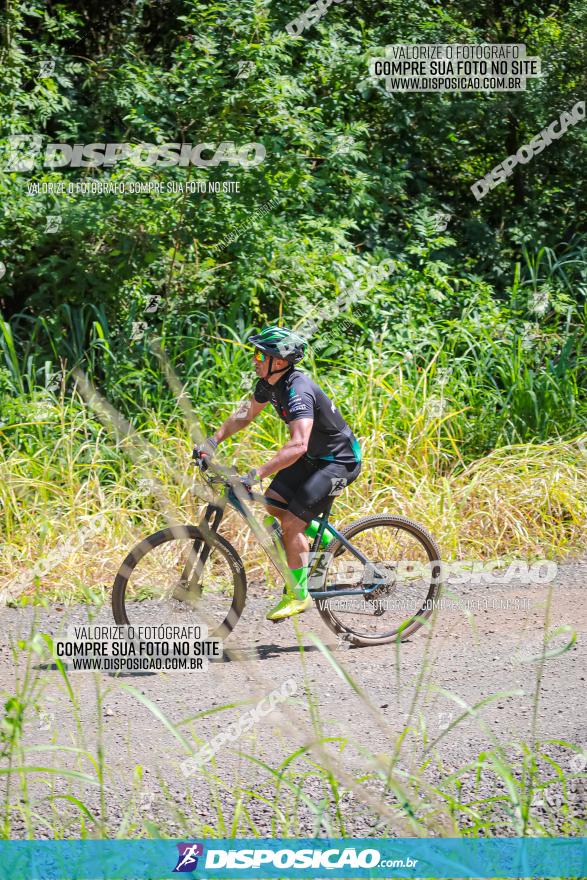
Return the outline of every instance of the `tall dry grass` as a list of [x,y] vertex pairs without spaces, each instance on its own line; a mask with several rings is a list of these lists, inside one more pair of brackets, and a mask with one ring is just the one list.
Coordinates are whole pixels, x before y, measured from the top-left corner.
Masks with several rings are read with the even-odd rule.
[[[50,597],[64,602],[102,595],[112,582],[117,566],[133,542],[170,521],[197,522],[203,502],[190,459],[190,427],[180,414],[168,421],[150,412],[143,413],[132,441],[116,432],[113,422],[102,424],[76,391],[67,394],[63,387],[61,394],[32,394],[26,401],[26,416],[0,428],[0,502],[4,540],[0,553],[0,587],[25,596]],[[586,435],[570,441],[505,446],[467,464],[460,453],[460,412],[449,407],[439,416],[429,416],[425,400],[416,408],[414,388],[399,375],[393,385],[374,369],[371,375],[350,376],[357,383],[356,396],[342,404],[364,450],[364,468],[358,480],[335,502],[333,520],[341,525],[368,513],[394,512],[420,521],[436,536],[446,559],[533,558],[562,558],[580,553],[585,547],[587,502]],[[262,462],[285,437],[283,425],[270,413],[263,413],[259,420],[219,449],[224,462],[235,461],[242,471]],[[244,523],[231,513],[222,525],[223,532],[248,552],[253,575],[263,577],[267,570]],[[206,432],[231,410],[225,403],[199,427]],[[403,413],[404,425],[399,424],[391,405],[392,398]]]

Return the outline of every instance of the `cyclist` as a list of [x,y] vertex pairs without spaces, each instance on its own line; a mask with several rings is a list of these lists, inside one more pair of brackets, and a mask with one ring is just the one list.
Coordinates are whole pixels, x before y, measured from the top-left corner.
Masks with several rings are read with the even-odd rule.
[[[308,590],[308,536],[314,537],[319,526],[312,518],[320,514],[330,496],[337,494],[357,477],[361,468],[361,452],[358,442],[335,405],[311,378],[295,367],[305,353],[306,343],[299,335],[285,328],[270,326],[248,338],[255,348],[253,360],[258,379],[252,398],[228,418],[216,432],[193,450],[196,457],[213,456],[218,444],[250,424],[269,402],[289,427],[290,438],[268,462],[257,469],[252,469],[242,480],[248,491],[257,482],[271,475],[276,475],[265,493],[266,500],[276,499],[288,504],[286,511],[268,506],[271,516],[266,519],[266,525],[279,519],[290,577],[283,598],[266,615],[267,619],[277,621],[303,612],[312,605]],[[332,538],[323,534],[323,545]]]

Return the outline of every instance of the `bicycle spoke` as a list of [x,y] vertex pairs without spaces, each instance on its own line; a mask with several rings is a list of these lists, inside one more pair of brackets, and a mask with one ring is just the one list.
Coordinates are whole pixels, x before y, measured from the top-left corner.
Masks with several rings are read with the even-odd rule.
[[[235,615],[235,606],[239,608],[236,620],[242,609],[246,587],[241,567],[234,561],[238,558],[227,544],[229,553],[220,538],[211,537],[205,545],[196,527],[185,527],[185,535],[179,530],[166,530],[142,542],[131,555],[132,562],[121,570],[115,583],[113,602],[122,621],[132,613],[132,623],[174,622],[180,624],[194,623],[205,624],[211,633],[227,626],[226,621]],[[240,588],[235,598],[236,586]]]
[[349,529],[348,541],[369,560],[369,565],[362,565],[346,547],[330,562],[322,590],[363,589],[364,593],[326,600],[322,613],[328,623],[336,630],[354,634],[358,640],[389,639],[396,633],[414,627],[414,620],[421,620],[422,610],[428,616],[426,604],[439,588],[433,578],[433,560],[439,556],[432,539],[419,527],[399,518],[381,516],[371,518],[357,524],[357,530]]

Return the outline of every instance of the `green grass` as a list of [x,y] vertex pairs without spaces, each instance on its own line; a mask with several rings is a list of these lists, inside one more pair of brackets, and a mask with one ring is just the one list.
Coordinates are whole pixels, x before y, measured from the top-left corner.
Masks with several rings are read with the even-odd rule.
[[[543,247],[523,250],[523,262],[515,265],[509,289],[499,297],[484,279],[451,269],[438,258],[446,237],[436,235],[424,216],[417,221],[423,227],[396,272],[362,296],[353,307],[319,321],[304,367],[332,388],[357,433],[367,438],[383,419],[385,431],[405,443],[414,430],[438,433],[433,464],[451,468],[458,460],[469,463],[502,446],[569,440],[587,432],[587,303],[584,296],[587,244],[579,236],[555,250]],[[173,421],[177,413],[177,398],[171,391],[152,343],[158,341],[205,423],[218,420],[219,401],[238,399],[250,385],[250,354],[245,342],[252,328],[268,321],[301,326],[321,315],[336,293],[344,299],[343,280],[332,278],[310,312],[293,295],[280,303],[279,314],[262,315],[259,305],[219,308],[213,317],[204,308],[185,311],[166,302],[156,314],[142,313],[143,301],[125,301],[114,314],[102,306],[61,304],[49,314],[15,313],[9,322],[0,318],[0,421],[9,424],[30,408],[31,401],[47,387],[71,397],[74,369],[81,368],[120,412],[137,423]],[[133,340],[133,324],[146,318],[147,328],[142,338]]]

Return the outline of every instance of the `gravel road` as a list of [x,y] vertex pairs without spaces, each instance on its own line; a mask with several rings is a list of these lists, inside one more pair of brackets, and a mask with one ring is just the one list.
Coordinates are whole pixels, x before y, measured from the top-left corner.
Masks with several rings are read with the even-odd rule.
[[[137,808],[130,812],[128,834],[136,833],[142,818],[156,820],[169,836],[208,825],[220,831],[217,797],[223,806],[229,834],[236,788],[253,789],[258,797],[247,800],[247,808],[260,833],[271,834],[272,806],[259,797],[272,791],[266,770],[237,753],[239,749],[276,768],[290,753],[311,741],[318,724],[324,737],[339,738],[324,748],[343,774],[358,775],[372,766],[370,755],[390,755],[397,735],[411,724],[400,757],[400,767],[409,768],[422,752],[423,735],[432,742],[461,711],[449,693],[473,705],[493,694],[513,692],[482,707],[483,726],[467,718],[434,746],[438,758],[429,772],[431,782],[474,759],[497,738],[499,742],[530,741],[537,665],[528,658],[541,653],[548,587],[518,580],[508,584],[454,586],[454,599],[471,602],[469,612],[449,605],[441,610],[430,638],[422,629],[396,650],[394,645],[355,650],[339,644],[313,608],[299,619],[298,636],[292,623],[270,624],[263,619],[270,599],[255,587],[239,624],[226,643],[224,657],[201,672],[176,671],[125,675],[70,671],[69,678],[78,707],[79,727],[63,677],[54,667],[34,659],[39,709],[26,711],[24,739],[27,746],[61,746],[29,755],[27,764],[61,769],[79,767],[75,754],[65,748],[82,746],[97,754],[97,681],[103,702],[103,744],[106,767],[106,805],[109,827],[118,829],[134,791]],[[584,602],[587,561],[561,565],[552,587],[550,628],[567,625],[577,633],[573,648],[545,662],[537,722],[537,739],[560,739],[587,749],[585,697],[587,615]],[[205,742],[285,680],[295,680],[297,692],[234,742],[224,746],[216,758],[217,784],[201,773],[186,779],[178,767],[188,753],[166,725],[163,716],[176,724],[207,710],[245,700],[251,702],[180,725],[180,734],[192,743],[194,734]],[[16,665],[8,643],[38,632],[56,634],[61,627],[88,622],[88,607],[79,605],[67,608],[2,608],[0,614],[5,639],[0,653],[0,685],[4,694],[13,695],[24,672],[24,651]],[[47,774],[29,774],[29,795],[39,813],[69,836],[79,836],[79,812],[64,800],[51,816]],[[347,832],[358,836],[378,833],[377,817],[349,791],[343,804]],[[288,807],[291,825],[283,817],[275,834],[324,834],[314,809]],[[99,809],[98,788],[56,774],[51,782],[53,793],[75,793],[93,812]],[[326,795],[322,783],[300,757],[295,765],[307,796],[316,804]],[[317,645],[315,637],[330,648],[336,661],[356,685],[354,690]],[[566,770],[574,752],[557,746],[560,763]],[[25,834],[24,822],[14,815],[12,837]],[[109,609],[103,607],[92,622],[112,623]],[[150,700],[160,717],[143,704],[129,686]],[[51,836],[51,830],[35,819],[38,836]],[[423,667],[419,699],[413,712],[413,695]],[[567,631],[555,637],[550,649],[570,639]],[[85,772],[96,773],[88,759],[80,759]],[[488,607],[475,607],[478,598],[489,599]],[[304,691],[308,685],[315,698],[309,702]],[[527,610],[519,611],[520,600],[527,600]],[[303,658],[298,651],[297,637],[304,646]],[[244,818],[240,836],[248,832]],[[173,802],[187,819],[174,811]]]

